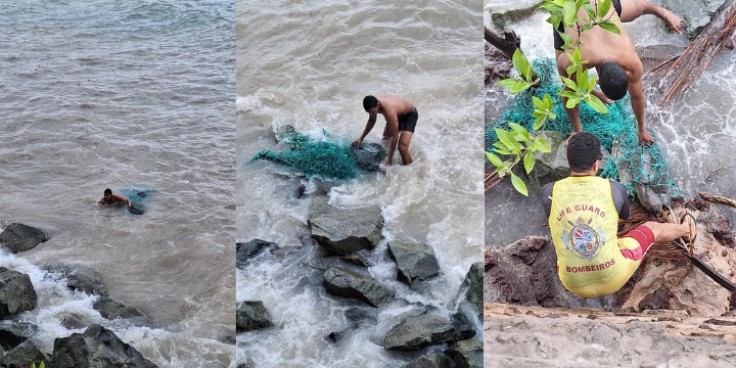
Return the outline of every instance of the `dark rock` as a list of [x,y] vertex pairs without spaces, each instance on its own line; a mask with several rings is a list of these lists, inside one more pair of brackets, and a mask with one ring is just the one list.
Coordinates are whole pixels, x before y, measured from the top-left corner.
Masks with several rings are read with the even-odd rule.
[[327,335],[325,339],[328,343],[336,344],[342,340],[345,334],[344,330],[339,332],[332,332]]
[[93,308],[99,312],[102,317],[111,320],[120,318],[121,319],[136,319],[143,323],[147,323],[147,317],[137,309],[107,297],[102,296],[93,304]]
[[401,368],[452,368],[452,364],[447,356],[443,355],[436,354],[432,356],[424,356],[419,358],[412,362],[406,364]]
[[386,159],[387,155],[386,151],[380,143],[363,143],[359,146],[351,146],[351,151],[358,167],[367,171],[377,171],[381,163]]
[[0,244],[8,249],[14,254],[32,249],[39,244],[48,240],[48,236],[41,230],[25,225],[17,223],[12,223],[6,227],[0,235]]
[[468,340],[464,340],[456,343],[450,347],[447,353],[453,358],[456,368],[484,368],[483,359],[483,343],[478,340],[470,339]]
[[81,329],[87,327],[85,326],[87,325],[78,318],[73,316],[67,316],[62,319],[61,324],[65,328],[70,330],[75,329]]
[[462,311],[458,311],[451,316],[451,320],[456,332],[454,336],[451,341],[455,342],[472,338],[476,335],[476,330],[472,323],[466,314]]
[[153,368],[157,366],[146,358],[131,346],[123,342],[111,331],[99,325],[95,324],[88,327],[83,334],[75,333],[67,337],[55,339],[52,360],[54,368],[82,368],[105,367],[134,368]]
[[490,5],[487,9],[491,15],[492,22],[501,28],[505,28],[508,23],[518,21],[528,17],[537,11],[537,7],[543,0],[518,0],[518,1],[498,3]]
[[435,313],[431,313],[427,311],[417,316],[408,317],[389,330],[384,338],[383,345],[387,350],[406,351],[416,351],[432,345],[441,344],[445,343],[451,340],[455,333],[455,328],[447,317]]
[[38,326],[34,323],[22,321],[10,321],[7,320],[0,322],[0,346],[6,350],[11,349],[17,346],[34,335],[38,329]]
[[345,311],[345,317],[348,322],[353,328],[357,328],[362,324],[366,322],[376,322],[376,314],[374,309],[370,309],[354,307],[349,309]]
[[365,267],[371,267],[375,264],[369,259],[361,252],[357,252],[341,257],[346,261],[358,266]]
[[82,265],[54,264],[42,267],[43,269],[50,273],[54,273],[59,275],[63,278],[67,278],[67,286],[72,290],[80,291],[92,295],[107,296],[107,291],[98,275],[94,270]]
[[569,307],[579,304],[577,297],[566,291],[557,277],[556,268],[556,255],[554,247],[551,241],[544,237],[526,237],[501,249],[491,249],[488,256],[494,259],[494,265],[488,267],[483,281],[486,301],[491,302],[510,303],[528,305],[538,305],[546,307]]
[[643,185],[637,185],[636,188],[637,197],[641,205],[646,209],[653,214],[659,214],[662,210],[664,204],[660,197],[653,190],[647,186]]
[[245,332],[263,329],[273,326],[270,314],[261,301],[243,301],[237,305],[236,316],[236,324],[237,332]]
[[457,299],[461,300],[459,304],[468,303],[477,314],[478,320],[483,321],[483,305],[484,289],[483,285],[484,279],[484,264],[480,262],[472,264],[463,282],[460,287]]
[[49,356],[41,351],[32,340],[27,340],[25,341],[6,353],[3,357],[1,366],[7,368],[29,368],[31,363],[36,363],[37,368],[41,362],[44,362],[47,367],[50,367],[50,360]]
[[681,17],[687,26],[686,33],[690,39],[694,39],[701,30],[708,25],[720,6],[727,2],[724,0],[702,0],[688,1],[666,0],[661,0],[661,5]]
[[376,206],[370,208],[340,209],[329,205],[327,196],[319,196],[313,198],[311,203],[309,223],[312,238],[332,253],[344,255],[364,249],[373,249],[381,239],[381,231],[383,223],[380,207]]
[[363,273],[350,271],[342,268],[330,268],[323,274],[323,284],[328,293],[343,297],[356,299],[364,301],[376,307],[392,298],[392,293],[377,282],[367,272]]
[[278,245],[275,243],[259,239],[253,239],[249,241],[244,243],[236,243],[236,267],[241,268],[245,267],[249,262],[249,260],[253,258],[259,254],[263,251],[270,248],[278,248]]
[[398,270],[398,279],[403,282],[411,286],[416,280],[425,280],[439,274],[440,270],[437,260],[431,247],[427,245],[415,243],[408,243],[396,241],[391,241],[388,247],[391,258],[396,262]]
[[[487,42],[485,44],[485,84],[487,88],[501,80],[509,78],[511,74],[512,64],[508,56],[498,49]],[[491,101],[495,104],[498,101]]]
[[0,267],[0,318],[4,318],[10,316],[34,309],[37,304],[37,296],[29,276],[26,274]]

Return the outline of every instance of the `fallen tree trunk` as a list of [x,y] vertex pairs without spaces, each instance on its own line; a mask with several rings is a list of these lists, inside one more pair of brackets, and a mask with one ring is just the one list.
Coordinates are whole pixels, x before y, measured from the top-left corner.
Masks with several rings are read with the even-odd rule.
[[516,49],[520,48],[520,44],[521,40],[514,32],[504,32],[504,37],[499,36],[487,27],[486,26],[484,34],[485,40],[492,44],[495,47],[503,52],[511,59]]
[[724,47],[732,47],[732,35],[736,29],[736,0],[730,0],[721,6],[709,24],[679,57],[671,59],[655,67],[647,75],[657,80],[668,81],[674,74],[674,77],[659,102],[659,106],[665,106],[699,78],[715,57]]

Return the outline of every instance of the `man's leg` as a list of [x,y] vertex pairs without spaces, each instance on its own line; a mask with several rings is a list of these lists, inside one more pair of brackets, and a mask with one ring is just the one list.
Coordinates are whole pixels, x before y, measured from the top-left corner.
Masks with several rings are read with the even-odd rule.
[[653,222],[647,222],[642,225],[649,228],[652,232],[654,236],[654,243],[669,243],[676,239],[689,235],[694,236],[695,234],[695,229],[693,228],[691,234],[691,224],[686,222],[682,224],[663,223]]
[[411,164],[413,161],[411,156],[409,152],[409,146],[413,133],[409,131],[401,131],[399,138],[398,149],[402,159],[402,164],[405,165]]
[[620,0],[622,11],[620,16],[621,22],[630,22],[636,19],[643,14],[652,14],[663,20],[668,27],[673,31],[677,32],[681,32],[683,28],[683,24],[681,18],[664,8],[655,5],[646,0]]

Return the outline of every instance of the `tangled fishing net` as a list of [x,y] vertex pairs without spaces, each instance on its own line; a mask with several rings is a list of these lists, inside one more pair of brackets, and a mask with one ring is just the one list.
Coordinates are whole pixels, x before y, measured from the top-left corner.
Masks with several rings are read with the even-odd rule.
[[[657,193],[666,193],[672,196],[680,195],[680,191],[676,186],[671,176],[665,157],[657,144],[640,146],[638,140],[638,127],[630,105],[629,95],[608,107],[609,113],[604,115],[596,112],[585,103],[581,103],[579,109],[584,131],[595,134],[609,153],[613,152],[616,159],[609,159],[600,176],[618,181],[625,185],[632,196],[636,186],[647,186]],[[516,122],[531,131],[535,119],[532,115],[534,109],[532,95],[542,99],[546,93],[552,98],[557,119],[546,124],[545,130],[559,132],[566,138],[571,132],[572,126],[558,94],[562,88],[557,72],[555,60],[550,57],[534,61],[534,69],[542,81],[536,88],[530,88],[515,97],[496,122],[486,124],[485,139],[485,147],[489,152],[492,146],[498,139],[494,129],[498,128],[509,130],[508,122]]]
[[359,147],[353,147],[351,143],[331,138],[326,131],[322,131],[322,137],[314,138],[298,132],[291,126],[285,126],[277,131],[276,137],[279,142],[285,144],[289,147],[283,151],[278,151],[267,149],[257,152],[254,159],[271,161],[291,168],[309,178],[315,177],[326,179],[339,179],[343,180],[355,178],[362,171],[377,171],[380,164],[386,157],[386,152],[382,145],[377,143],[364,143]]

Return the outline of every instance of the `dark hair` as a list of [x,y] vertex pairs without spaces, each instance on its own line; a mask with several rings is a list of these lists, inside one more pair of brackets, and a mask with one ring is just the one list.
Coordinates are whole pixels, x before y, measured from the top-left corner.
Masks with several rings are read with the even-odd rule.
[[108,188],[106,189],[105,189],[103,194],[105,195],[110,194],[110,195],[112,194],[112,190]]
[[601,144],[598,138],[593,134],[586,132],[581,132],[570,137],[567,146],[567,156],[569,165],[572,171],[583,172],[591,169],[596,161],[601,159]]
[[369,111],[370,109],[375,107],[378,105],[378,101],[376,97],[369,95],[370,96],[366,96],[363,100],[363,106],[365,111]]
[[629,80],[628,76],[623,68],[613,61],[609,61],[602,64],[599,69],[599,75],[600,79],[599,82],[602,92],[609,98],[613,100],[618,100],[624,97],[627,93]]

